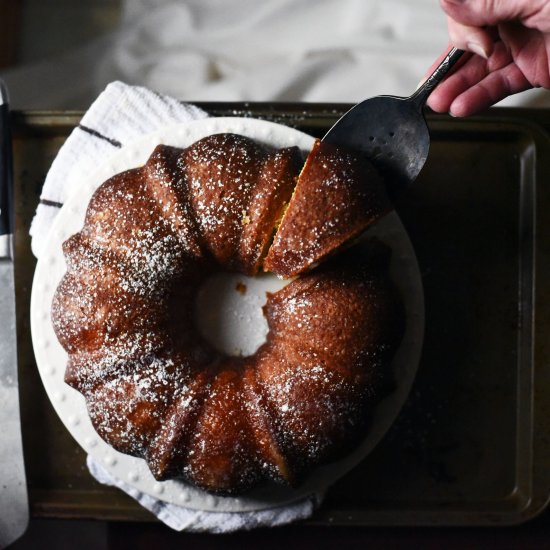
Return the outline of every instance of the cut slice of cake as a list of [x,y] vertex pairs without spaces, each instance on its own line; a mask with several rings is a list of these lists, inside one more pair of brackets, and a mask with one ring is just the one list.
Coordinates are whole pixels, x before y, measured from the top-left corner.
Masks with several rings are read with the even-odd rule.
[[358,153],[317,140],[308,156],[287,209],[264,261],[264,269],[286,278],[294,276],[304,271],[355,237],[392,209],[383,181],[376,170],[368,160]]

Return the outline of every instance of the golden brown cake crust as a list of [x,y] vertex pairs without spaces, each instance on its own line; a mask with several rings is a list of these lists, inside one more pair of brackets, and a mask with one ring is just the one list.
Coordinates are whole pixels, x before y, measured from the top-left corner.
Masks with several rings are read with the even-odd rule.
[[197,222],[198,230],[209,251],[220,264],[247,274],[255,274],[270,241],[275,223],[285,203],[289,200],[299,168],[300,153],[296,147],[282,149],[276,152],[269,152],[248,138],[232,134],[218,134],[198,141],[183,151],[179,159],[179,167],[185,175],[193,217]]
[[403,311],[387,272],[388,258],[374,246],[373,252],[357,258],[342,254],[268,297],[264,310],[270,331],[266,343],[251,357],[227,357],[212,348],[198,333],[193,314],[198,286],[209,275],[219,271],[255,273],[268,246],[273,227],[291,193],[299,166],[297,149],[266,150],[245,137],[226,134],[208,137],[184,150],[159,145],[145,166],[113,176],[96,191],[89,205],[83,229],[63,244],[68,269],[56,292],[52,305],[52,318],[57,337],[69,355],[65,381],[85,396],[93,425],[101,437],[119,451],[144,458],[157,480],[180,477],[212,493],[238,494],[265,480],[296,484],[313,466],[341,455],[365,435],[370,413],[382,394],[390,363],[402,333]]
[[264,263],[264,269],[286,278],[297,275],[321,260],[360,233],[392,209],[382,181],[373,166],[360,154],[317,140],[306,161],[293,196]]

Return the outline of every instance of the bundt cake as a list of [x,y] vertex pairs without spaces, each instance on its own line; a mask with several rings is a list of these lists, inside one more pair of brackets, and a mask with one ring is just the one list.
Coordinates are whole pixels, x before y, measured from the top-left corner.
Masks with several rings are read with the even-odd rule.
[[[269,268],[284,276],[301,271],[322,258],[389,208],[382,187],[367,163],[317,143],[296,186],[302,156],[296,147],[270,151],[248,138],[233,134],[217,134],[202,139],[185,149],[159,145],[144,166],[115,175],[100,186],[90,201],[82,230],[63,243],[67,269],[52,302],[52,320],[57,337],[69,355],[64,381],[84,395],[93,426],[102,438],[120,452],[144,458],[156,479],[182,478],[209,492],[236,495],[267,479],[294,484],[314,466],[341,456],[364,438],[370,414],[388,384],[390,363],[402,336],[404,315],[400,299],[388,276],[389,253],[381,243],[341,252],[269,296],[263,310],[269,327],[267,341],[251,356],[235,357],[222,354],[201,336],[193,316],[198,288],[209,275],[222,271],[256,274],[267,254]],[[282,219],[273,250],[267,253],[275,229]]]

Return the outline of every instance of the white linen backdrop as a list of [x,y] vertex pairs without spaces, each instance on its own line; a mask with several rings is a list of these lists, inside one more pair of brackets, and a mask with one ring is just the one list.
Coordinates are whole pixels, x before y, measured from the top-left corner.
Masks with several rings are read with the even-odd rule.
[[[139,84],[186,101],[269,101],[356,102],[376,94],[410,95],[427,68],[447,45],[446,18],[435,0],[123,0],[121,24],[115,31],[66,54],[31,65],[18,67],[0,74],[10,88],[13,108],[86,108],[111,80],[121,80],[130,84]],[[550,92],[537,90],[515,96],[505,101],[504,105],[550,106]]]

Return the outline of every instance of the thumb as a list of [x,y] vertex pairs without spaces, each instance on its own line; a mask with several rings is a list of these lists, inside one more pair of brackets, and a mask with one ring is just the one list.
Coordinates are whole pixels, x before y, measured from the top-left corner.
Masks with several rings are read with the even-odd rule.
[[440,0],[441,7],[449,17],[462,24],[476,27],[495,26],[502,22],[518,20],[528,27],[537,29],[547,33],[550,29],[550,6],[548,0]]
[[448,28],[450,40],[455,47],[472,52],[486,59],[490,56],[493,50],[493,40],[488,32],[484,29],[480,27],[467,25],[460,23],[449,17],[448,20]]

